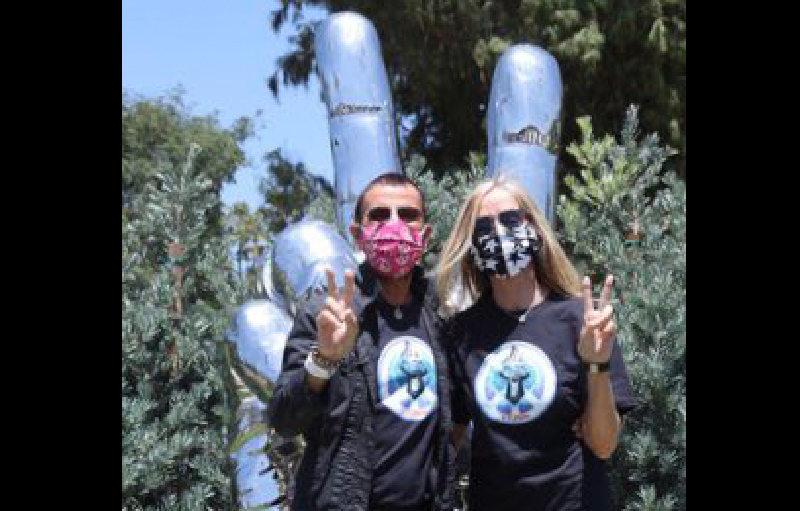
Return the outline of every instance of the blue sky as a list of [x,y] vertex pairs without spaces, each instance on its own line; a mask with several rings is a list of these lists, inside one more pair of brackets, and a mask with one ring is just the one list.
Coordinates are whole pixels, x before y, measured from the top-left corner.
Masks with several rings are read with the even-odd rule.
[[[149,97],[159,96],[179,85],[186,89],[185,100],[194,115],[205,115],[217,111],[222,127],[229,127],[233,120],[243,115],[254,116],[259,109],[264,110],[256,125],[256,136],[243,145],[251,164],[237,171],[235,184],[225,186],[221,198],[226,205],[239,201],[247,202],[252,209],[262,204],[257,189],[259,178],[267,172],[261,158],[266,152],[279,147],[291,161],[303,161],[312,172],[332,180],[332,163],[329,144],[327,119],[324,105],[319,99],[319,87],[315,76],[306,88],[281,89],[278,103],[267,87],[267,80],[275,68],[275,62],[288,48],[289,22],[278,35],[271,29],[269,13],[281,4],[276,0],[122,0],[122,86],[133,93]],[[307,17],[322,19],[326,12],[316,9],[304,11]]]

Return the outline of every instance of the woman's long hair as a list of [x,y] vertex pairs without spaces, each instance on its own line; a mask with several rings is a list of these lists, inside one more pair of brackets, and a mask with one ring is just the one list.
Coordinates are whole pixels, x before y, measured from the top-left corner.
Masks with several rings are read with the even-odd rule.
[[457,303],[462,302],[465,297],[459,293],[467,293],[467,298],[476,301],[489,285],[488,279],[476,266],[469,252],[475,223],[482,200],[492,189],[499,188],[510,193],[530,219],[542,243],[539,253],[534,259],[536,277],[539,284],[567,296],[581,296],[581,282],[578,274],[558,243],[544,216],[530,196],[518,182],[506,177],[501,176],[480,182],[468,196],[456,220],[455,225],[441,251],[436,270],[436,291],[445,316],[449,316],[457,312]]

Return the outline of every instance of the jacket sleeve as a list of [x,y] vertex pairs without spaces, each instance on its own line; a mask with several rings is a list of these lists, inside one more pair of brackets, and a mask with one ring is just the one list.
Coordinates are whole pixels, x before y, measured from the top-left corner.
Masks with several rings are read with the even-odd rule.
[[311,391],[307,380],[308,374],[304,366],[306,358],[316,338],[316,329],[312,318],[306,314],[298,314],[288,337],[284,351],[281,371],[268,406],[267,412],[270,424],[281,436],[291,436],[308,433],[311,427],[326,409],[329,392],[329,385],[320,395]]

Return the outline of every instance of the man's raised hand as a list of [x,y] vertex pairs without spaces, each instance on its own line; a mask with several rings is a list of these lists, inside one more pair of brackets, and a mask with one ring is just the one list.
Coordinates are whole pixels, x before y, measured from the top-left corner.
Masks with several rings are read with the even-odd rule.
[[355,289],[354,274],[352,270],[345,270],[345,282],[343,294],[337,289],[334,272],[330,269],[326,269],[328,296],[321,310],[316,319],[318,333],[317,338],[319,351],[322,356],[333,361],[339,361],[351,350],[358,334],[358,324],[356,316],[353,310],[353,302]]

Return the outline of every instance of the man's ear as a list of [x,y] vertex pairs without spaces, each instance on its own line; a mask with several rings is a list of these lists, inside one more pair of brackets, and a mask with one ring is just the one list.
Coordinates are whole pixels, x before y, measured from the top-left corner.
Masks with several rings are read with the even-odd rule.
[[353,240],[357,241],[359,240],[359,236],[360,226],[354,222],[350,224],[349,229],[351,235],[353,239]]
[[423,242],[427,244],[430,240],[432,233],[432,228],[430,224],[425,224],[422,229],[421,231]]

